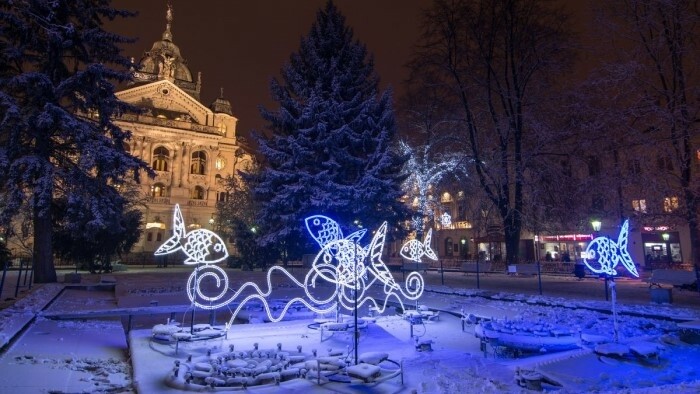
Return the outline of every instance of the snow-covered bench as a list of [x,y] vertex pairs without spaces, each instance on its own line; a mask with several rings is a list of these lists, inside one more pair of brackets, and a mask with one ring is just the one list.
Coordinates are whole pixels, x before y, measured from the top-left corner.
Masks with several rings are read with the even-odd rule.
[[508,266],[508,274],[532,275],[538,275],[538,268],[537,264],[513,264]]
[[648,280],[650,288],[655,287],[661,288],[664,285],[670,285],[676,287],[683,287],[695,284],[697,278],[695,272],[691,271],[672,269],[656,269],[652,271],[652,275]]

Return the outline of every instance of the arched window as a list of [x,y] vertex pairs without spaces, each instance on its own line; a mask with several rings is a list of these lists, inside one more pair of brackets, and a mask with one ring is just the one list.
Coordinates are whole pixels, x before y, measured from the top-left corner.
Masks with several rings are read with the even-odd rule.
[[192,190],[191,199],[194,199],[201,200],[205,198],[205,191],[203,187],[199,186],[195,186]]
[[153,162],[152,166],[155,171],[168,171],[168,166],[169,152],[167,148],[160,146],[154,150],[153,155]]
[[205,173],[207,159],[205,151],[194,151],[191,156],[191,174],[204,175]]
[[131,150],[129,144],[125,142],[123,142],[123,148],[125,152],[130,153]]
[[166,186],[161,183],[156,183],[151,186],[151,196],[154,197],[165,197],[166,195]]

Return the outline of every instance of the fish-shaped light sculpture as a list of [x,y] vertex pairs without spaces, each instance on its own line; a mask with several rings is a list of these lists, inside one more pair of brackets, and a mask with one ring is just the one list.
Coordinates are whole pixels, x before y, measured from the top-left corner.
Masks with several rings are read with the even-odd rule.
[[590,242],[584,254],[583,262],[594,273],[611,275],[613,276],[617,275],[616,266],[620,263],[635,277],[639,276],[634,263],[627,249],[629,230],[629,222],[627,219],[622,226],[617,242],[607,237],[597,237]]
[[305,219],[305,222],[307,229],[313,238],[319,245],[322,248],[331,242],[345,239],[351,242],[358,243],[366,232],[366,229],[361,229],[344,238],[343,233],[337,222],[327,216],[319,215],[314,215]]
[[228,257],[228,252],[223,240],[215,233],[206,229],[196,229],[187,233],[181,211],[178,204],[176,204],[174,214],[173,227],[174,235],[167,240],[155,251],[154,255],[158,256],[173,253],[179,250],[183,251],[187,257],[184,263],[190,265],[203,263],[204,264],[212,264],[222,261]]
[[403,245],[400,251],[400,255],[405,258],[412,261],[421,262],[423,255],[433,260],[438,260],[437,256],[430,246],[432,235],[432,229],[429,229],[423,242],[421,242],[415,239],[410,240]]

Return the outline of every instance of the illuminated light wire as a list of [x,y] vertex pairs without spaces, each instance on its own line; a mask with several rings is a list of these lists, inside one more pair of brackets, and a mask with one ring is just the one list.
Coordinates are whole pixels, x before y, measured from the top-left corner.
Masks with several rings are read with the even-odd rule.
[[618,274],[616,268],[620,262],[634,277],[639,277],[636,267],[627,249],[629,232],[629,220],[626,220],[621,229],[617,242],[604,236],[598,237],[592,240],[588,245],[584,254],[583,262],[594,273],[610,275],[614,276]]
[[[193,305],[205,310],[218,309],[230,305],[246,291],[253,291],[242,299],[235,309],[226,325],[226,331],[230,328],[240,311],[252,300],[259,300],[269,320],[275,322],[281,321],[293,304],[300,303],[313,312],[320,314],[327,314],[337,309],[338,304],[349,311],[369,303],[381,313],[386,310],[392,296],[404,308],[403,299],[415,300],[422,295],[424,288],[424,278],[416,271],[406,277],[404,289],[396,282],[382,258],[388,223],[383,223],[377,231],[368,247],[362,247],[358,243],[365,233],[365,228],[353,233],[345,239],[337,223],[328,217],[317,215],[306,219],[307,229],[321,247],[302,283],[284,268],[275,265],[268,270],[266,278],[267,289],[263,291],[255,282],[246,282],[235,292],[229,285],[229,279],[224,270],[211,262],[220,261],[208,259],[210,247],[214,246],[214,251],[228,254],[222,240],[221,247],[217,248],[218,235],[208,230],[198,229],[186,234],[181,212],[176,204],[174,216],[175,234],[157,249],[156,256],[183,250],[188,257],[185,263],[198,265],[187,279],[187,295]],[[279,271],[305,292],[305,297],[295,297],[288,301],[276,317],[266,300],[272,293],[272,274]],[[327,297],[317,297],[310,292],[321,282],[335,284],[335,290]],[[385,297],[379,302],[366,293],[375,284],[382,284]],[[214,294],[206,294],[203,283],[212,279],[217,290]],[[425,241],[430,242],[430,232]],[[228,292],[234,293],[226,298]]]

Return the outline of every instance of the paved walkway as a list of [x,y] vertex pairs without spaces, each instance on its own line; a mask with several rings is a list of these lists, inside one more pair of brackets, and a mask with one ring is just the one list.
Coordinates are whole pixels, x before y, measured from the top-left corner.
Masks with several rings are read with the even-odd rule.
[[[605,280],[588,277],[580,281],[572,275],[541,275],[541,282],[536,275],[522,276],[493,273],[480,274],[478,280],[475,273],[447,272],[443,274],[436,271],[422,273],[428,286],[446,286],[457,289],[480,290],[489,293],[503,292],[530,295],[537,295],[541,292],[542,296],[580,299],[585,300],[605,300]],[[184,297],[184,289],[187,278],[192,271],[192,266],[179,265],[162,268],[151,266],[130,266],[127,271],[105,274],[118,279],[119,286],[117,291],[127,292],[136,287],[142,288],[149,282],[159,283],[163,276],[171,277],[172,286],[182,288]],[[652,301],[648,283],[642,279],[618,278],[616,282],[618,301],[622,303],[648,304]],[[18,280],[18,270],[8,270],[0,299],[0,309],[6,308],[29,293],[30,289],[24,275],[19,281],[20,285],[15,298]],[[700,292],[673,288],[671,292],[673,305],[700,309]],[[260,271],[246,271],[245,275],[247,280],[264,282],[267,273]],[[80,272],[82,276],[82,283],[98,283],[103,275]],[[73,272],[73,269],[58,269],[58,282],[63,282],[65,274]],[[240,270],[226,269],[234,286]],[[305,269],[295,268],[290,270],[295,276],[302,278],[306,273]],[[394,278],[402,283],[403,277],[401,272],[393,272]]]

